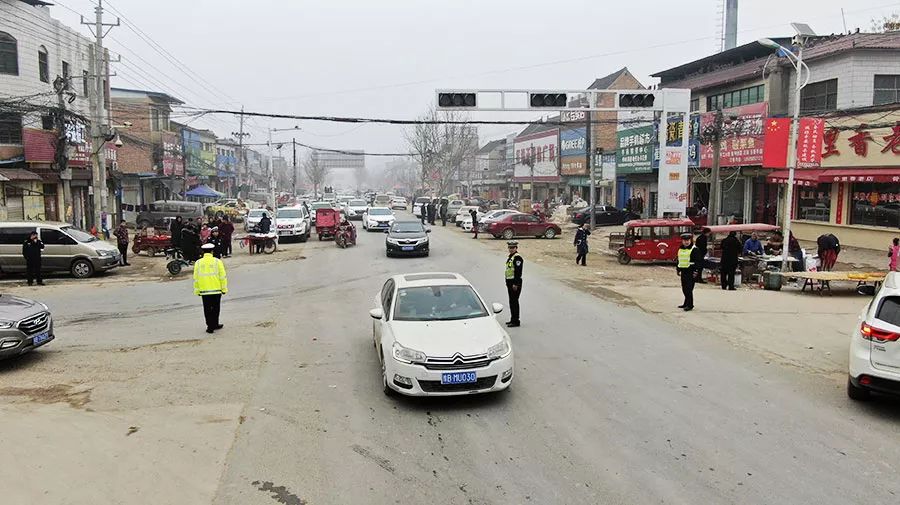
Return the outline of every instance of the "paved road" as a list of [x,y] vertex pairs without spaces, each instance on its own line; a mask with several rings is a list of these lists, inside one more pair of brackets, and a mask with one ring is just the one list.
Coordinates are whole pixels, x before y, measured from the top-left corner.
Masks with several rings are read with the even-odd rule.
[[[524,241],[521,250],[526,259],[522,327],[511,331],[517,358],[516,378],[509,392],[491,396],[428,400],[389,399],[381,393],[380,370],[371,342],[371,322],[366,312],[388,274],[426,270],[450,270],[465,274],[489,301],[505,301],[502,257],[495,257],[457,230],[435,228],[431,258],[386,259],[381,235],[361,233],[360,246],[340,251],[330,243],[310,243],[306,260],[248,267],[232,274],[232,292],[224,305],[226,330],[215,344],[247,358],[234,374],[224,376],[216,365],[205,370],[218,386],[195,395],[198,406],[228,403],[229,431],[209,437],[215,469],[197,476],[215,475],[208,494],[215,504],[457,504],[738,503],[795,504],[898,503],[900,459],[900,408],[895,401],[851,404],[835,382],[773,364],[709,336],[681,333],[636,309],[616,306],[565,286],[528,259],[529,249],[542,241]],[[144,310],[170,310],[175,324],[200,323],[195,303],[178,283],[147,284],[155,301]],[[109,288],[62,310],[64,320],[91,305],[97,314],[126,308],[131,300]],[[193,360],[221,359],[212,347],[189,349]],[[152,344],[159,331],[140,331],[120,337]],[[129,324],[128,318],[107,322],[118,330]],[[53,295],[58,304],[68,296],[61,290]]]

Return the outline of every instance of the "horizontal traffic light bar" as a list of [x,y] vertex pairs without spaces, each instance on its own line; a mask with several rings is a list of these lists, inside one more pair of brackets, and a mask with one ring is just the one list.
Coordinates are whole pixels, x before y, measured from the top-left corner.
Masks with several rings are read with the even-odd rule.
[[553,110],[607,111],[635,110],[648,111],[689,112],[690,102],[690,89],[667,89],[651,90],[530,89],[436,89],[437,110],[516,111]]

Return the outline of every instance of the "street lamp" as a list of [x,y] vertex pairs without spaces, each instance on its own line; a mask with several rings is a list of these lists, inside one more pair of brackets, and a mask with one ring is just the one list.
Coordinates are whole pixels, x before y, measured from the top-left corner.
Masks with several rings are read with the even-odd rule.
[[[791,23],[796,32],[796,34],[791,43],[799,48],[796,55],[791,50],[768,38],[761,38],[757,42],[765,47],[776,49],[779,56],[786,56],[796,72],[794,106],[790,135],[789,166],[789,172],[785,197],[785,209],[783,222],[784,234],[785,238],[782,251],[782,271],[788,271],[789,264],[788,257],[791,233],[791,216],[793,208],[793,188],[798,160],[797,141],[799,126],[801,91],[809,82],[811,75],[809,67],[803,61],[803,49],[806,39],[815,35],[808,25],[799,23]],[[806,73],[805,81],[801,79],[804,68]]]

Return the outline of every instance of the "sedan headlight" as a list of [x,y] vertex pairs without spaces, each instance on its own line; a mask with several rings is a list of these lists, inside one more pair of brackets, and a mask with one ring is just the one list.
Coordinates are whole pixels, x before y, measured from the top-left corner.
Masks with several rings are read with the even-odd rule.
[[115,251],[107,250],[99,250],[98,253],[101,257],[111,257],[115,256],[116,252]]
[[394,342],[392,349],[393,357],[398,361],[405,363],[414,363],[423,362],[427,359],[423,352],[407,348],[396,342]]
[[487,355],[489,359],[496,359],[505,357],[510,354],[511,350],[511,346],[505,337],[500,343],[493,346],[488,349]]
[[397,239],[392,238],[388,237],[386,240],[388,243],[396,245],[399,245],[399,240]]
[[14,321],[4,320],[0,320],[0,329],[6,329],[11,328],[17,323]]

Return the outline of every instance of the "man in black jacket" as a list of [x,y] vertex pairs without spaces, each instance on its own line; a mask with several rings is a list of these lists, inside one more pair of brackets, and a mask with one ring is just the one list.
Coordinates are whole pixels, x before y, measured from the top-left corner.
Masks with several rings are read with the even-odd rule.
[[706,282],[703,276],[703,269],[705,265],[705,260],[708,250],[708,241],[712,231],[708,228],[703,228],[700,235],[698,236],[695,244],[701,261],[694,265],[696,279],[698,283],[705,284]]
[[739,264],[739,257],[743,249],[735,231],[733,231],[721,242],[721,286],[723,290],[735,290],[735,271]]
[[23,244],[22,253],[26,263],[26,273],[27,283],[29,286],[33,285],[33,281],[36,279],[38,285],[44,285],[42,278],[41,267],[41,252],[44,248],[44,244],[38,237],[38,231],[32,231],[27,239]]
[[478,214],[477,210],[473,209],[469,209],[469,213],[472,221],[472,225],[473,239],[478,239]]

